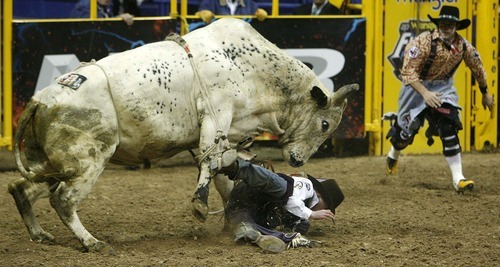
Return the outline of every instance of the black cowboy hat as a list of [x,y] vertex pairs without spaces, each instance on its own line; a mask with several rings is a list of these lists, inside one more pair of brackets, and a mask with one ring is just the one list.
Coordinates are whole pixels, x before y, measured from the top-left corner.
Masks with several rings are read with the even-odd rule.
[[438,18],[435,18],[431,17],[428,13],[427,17],[437,26],[438,26],[438,24],[441,20],[445,20],[452,21],[457,23],[456,30],[461,30],[467,28],[471,23],[472,22],[468,19],[459,20],[460,15],[460,11],[457,7],[444,5],[441,9],[440,13]]
[[344,196],[340,188],[337,183],[334,179],[317,179],[313,177],[308,174],[307,177],[312,183],[315,190],[319,192],[328,208],[335,214],[335,208],[341,204],[344,199]]

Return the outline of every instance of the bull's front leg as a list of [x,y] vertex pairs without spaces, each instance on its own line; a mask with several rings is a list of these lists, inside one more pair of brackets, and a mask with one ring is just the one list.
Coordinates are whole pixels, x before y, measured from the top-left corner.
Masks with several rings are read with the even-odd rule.
[[208,162],[204,161],[200,165],[200,170],[197,187],[192,200],[193,207],[192,208],[192,212],[194,216],[197,220],[204,223],[208,214],[208,205],[209,185],[211,181],[211,174]]
[[[213,177],[216,176],[220,168],[228,166],[237,160],[237,153],[235,149],[231,149],[228,142],[224,147],[211,153],[205,160],[203,160],[200,165],[200,171],[196,190],[192,200],[193,206],[192,213],[200,222],[204,222],[208,214],[208,207],[209,185]],[[227,193],[226,198],[228,197],[229,193]],[[223,199],[223,201],[227,201],[227,199]]]
[[[209,117],[201,123],[199,147],[202,154],[200,156],[200,170],[197,187],[194,194],[192,201],[193,206],[192,211],[193,215],[202,223],[206,220],[208,213],[208,204],[209,186],[212,177],[216,175],[219,169],[224,166],[234,162],[237,158],[236,150],[230,146],[227,136],[231,119],[229,114],[233,113],[219,104],[218,109],[222,112],[218,114],[218,122],[223,122],[220,126],[213,121],[213,117]],[[221,114],[226,114],[226,116],[221,116]]]

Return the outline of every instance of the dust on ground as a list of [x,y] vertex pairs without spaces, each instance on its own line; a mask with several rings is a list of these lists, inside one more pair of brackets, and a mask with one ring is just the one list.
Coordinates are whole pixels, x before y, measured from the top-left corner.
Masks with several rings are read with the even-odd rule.
[[[385,172],[384,157],[366,156],[339,158],[313,158],[302,168],[294,169],[279,161],[275,149],[258,152],[260,160],[273,154],[275,171],[286,173],[304,171],[318,177],[335,178],[346,195],[345,201],[337,208],[337,219],[335,225],[330,221],[314,221],[308,237],[322,242],[321,247],[292,249],[279,254],[263,253],[256,245],[236,245],[230,236],[221,234],[223,222],[221,215],[211,215],[205,223],[198,223],[191,214],[190,200],[196,184],[197,169],[188,155],[181,155],[151,169],[127,170],[120,166],[110,165],[95,185],[91,194],[79,207],[79,215],[86,228],[96,237],[113,245],[118,255],[112,256],[84,252],[80,244],[58,218],[46,198],[34,205],[41,225],[56,237],[56,245],[48,245],[31,242],[13,201],[7,190],[7,184],[20,176],[17,171],[12,171],[14,164],[10,153],[1,153],[0,193],[0,266],[497,266],[500,261],[500,215],[499,177],[500,153],[467,153],[463,155],[464,175],[476,181],[476,189],[472,194],[458,195],[452,189],[450,172],[442,155],[414,155],[401,157],[398,175],[389,176]],[[222,208],[222,203],[213,185],[208,202],[212,211]]]

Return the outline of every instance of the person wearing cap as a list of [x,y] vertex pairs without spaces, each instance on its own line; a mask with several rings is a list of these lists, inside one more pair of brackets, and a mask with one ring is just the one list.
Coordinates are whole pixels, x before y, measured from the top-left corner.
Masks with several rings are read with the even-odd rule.
[[287,248],[312,245],[311,241],[304,237],[309,228],[309,220],[335,220],[335,208],[344,200],[344,195],[334,179],[321,180],[308,175],[304,177],[297,175],[287,175],[271,171],[261,166],[242,160],[238,160],[228,166],[223,168],[218,172],[228,176],[230,180],[240,180],[232,191],[228,202],[225,208],[225,230],[234,231],[235,242],[252,242],[268,252],[281,252]]
[[458,104],[458,96],[453,77],[455,71],[463,60],[470,69],[480,89],[483,108],[487,108],[492,111],[494,104],[493,96],[488,92],[487,76],[479,54],[475,47],[456,32],[467,28],[472,22],[468,19],[460,19],[460,13],[457,7],[445,5],[440,10],[439,17],[435,18],[428,15],[428,19],[438,27],[432,31],[423,32],[408,43],[405,49],[403,65],[401,73],[403,83],[398,100],[399,108],[397,118],[387,135],[392,145],[386,160],[386,166],[388,174],[393,174],[397,172],[398,159],[402,150],[412,143],[415,135],[427,119],[429,126],[425,134],[428,139],[428,145],[432,145],[434,141],[431,136],[439,136],[443,146],[443,153],[451,171],[454,189],[460,193],[474,188],[473,180],[465,178],[462,172],[461,149],[457,132],[463,128],[459,115],[461,108]]

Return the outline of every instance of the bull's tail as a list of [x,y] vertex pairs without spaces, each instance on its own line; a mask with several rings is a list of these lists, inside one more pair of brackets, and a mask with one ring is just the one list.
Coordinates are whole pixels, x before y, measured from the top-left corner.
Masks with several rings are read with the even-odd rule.
[[20,145],[21,145],[24,135],[26,129],[29,123],[35,114],[38,107],[38,102],[30,101],[27,105],[23,113],[20,118],[18,123],[18,127],[15,134],[14,143],[14,153],[16,162],[18,169],[23,177],[29,180],[34,180],[37,175],[33,172],[29,171],[25,168],[21,159]]

